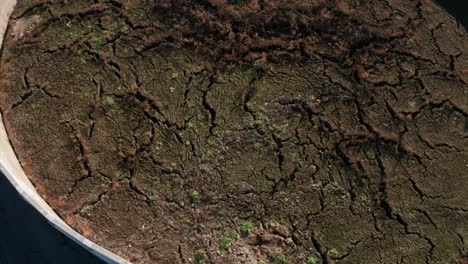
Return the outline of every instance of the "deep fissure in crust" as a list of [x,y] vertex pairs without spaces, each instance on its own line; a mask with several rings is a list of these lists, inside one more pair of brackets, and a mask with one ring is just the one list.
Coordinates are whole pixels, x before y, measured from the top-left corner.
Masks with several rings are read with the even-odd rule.
[[115,1],[36,1],[19,1],[8,30],[3,54],[0,105],[11,141],[26,172],[44,199],[73,227],[87,237],[136,263],[286,263],[395,263],[463,263],[467,261],[468,212],[467,99],[467,37],[465,29],[430,1],[374,0],[318,1],[231,1],[219,0],[197,1]]

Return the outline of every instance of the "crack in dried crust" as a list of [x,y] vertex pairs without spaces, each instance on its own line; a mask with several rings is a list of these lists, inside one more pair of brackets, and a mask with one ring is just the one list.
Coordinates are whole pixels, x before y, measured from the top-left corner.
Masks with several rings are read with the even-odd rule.
[[[256,263],[261,260],[300,263],[311,257],[322,263],[437,263],[465,261],[468,218],[466,132],[467,113],[466,32],[430,1],[343,1],[290,2],[286,1],[154,1],[150,4],[137,1],[98,1],[94,4],[82,0],[69,3],[46,1],[19,4],[13,18],[31,26],[25,34],[8,34],[2,59],[4,97],[0,98],[0,105],[17,153],[40,192],[58,213],[72,225],[105,246],[138,263],[192,263],[196,255],[210,263]],[[255,226],[246,237],[236,237],[244,221],[253,221]]]

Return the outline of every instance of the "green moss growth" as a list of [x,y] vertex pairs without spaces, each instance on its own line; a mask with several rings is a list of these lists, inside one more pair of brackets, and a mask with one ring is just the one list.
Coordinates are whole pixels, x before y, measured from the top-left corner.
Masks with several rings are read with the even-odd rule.
[[240,227],[240,232],[241,236],[245,237],[249,235],[253,229],[254,228],[254,224],[252,222],[248,221],[242,223]]
[[40,103],[32,103],[31,105],[31,109],[35,110],[39,108],[40,108],[41,104],[40,106]]
[[306,264],[318,264],[318,260],[314,257],[309,257],[307,260]]
[[119,179],[124,179],[126,176],[127,175],[123,172],[119,170],[115,172],[115,176]]
[[206,157],[209,158],[213,158],[214,156],[214,152],[212,150],[208,150],[206,154]]
[[200,196],[199,192],[195,191],[190,191],[189,194],[189,198],[191,203],[194,204],[198,202],[200,198]]
[[218,240],[219,246],[222,251],[228,251],[233,242],[237,240],[238,238],[238,234],[233,232],[224,232],[219,238]]
[[253,148],[256,150],[260,150],[260,149],[262,146],[262,144],[258,142],[257,142],[253,144]]
[[204,259],[204,254],[200,251],[196,251],[194,254],[195,263],[198,264],[204,264],[206,263]]

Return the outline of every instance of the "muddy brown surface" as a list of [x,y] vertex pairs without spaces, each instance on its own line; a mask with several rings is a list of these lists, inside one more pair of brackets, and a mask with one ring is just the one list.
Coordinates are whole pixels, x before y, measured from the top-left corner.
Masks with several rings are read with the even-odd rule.
[[466,30],[439,7],[429,0],[333,1],[175,1],[112,0],[104,1],[32,1],[19,1],[10,23],[2,56],[0,106],[9,135],[22,166],[41,195],[66,222],[85,236],[135,263],[466,263],[468,256],[468,123],[468,46]]

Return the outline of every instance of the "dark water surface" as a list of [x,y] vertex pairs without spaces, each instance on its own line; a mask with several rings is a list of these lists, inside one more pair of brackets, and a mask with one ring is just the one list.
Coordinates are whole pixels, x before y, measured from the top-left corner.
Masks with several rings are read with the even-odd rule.
[[[84,263],[87,264],[102,263],[102,262],[55,229],[31,206],[19,196],[14,188],[6,179],[4,175],[0,174],[0,264],[63,264],[80,264]],[[468,0],[439,0],[439,4],[460,21],[461,24],[468,29]]]
[[468,30],[468,1],[466,0],[438,0],[435,2],[437,2],[444,8],[453,16]]
[[84,249],[63,235],[51,226],[44,217],[40,214],[28,203],[22,199],[3,174],[0,174],[0,264],[63,264],[93,264],[103,263]]

